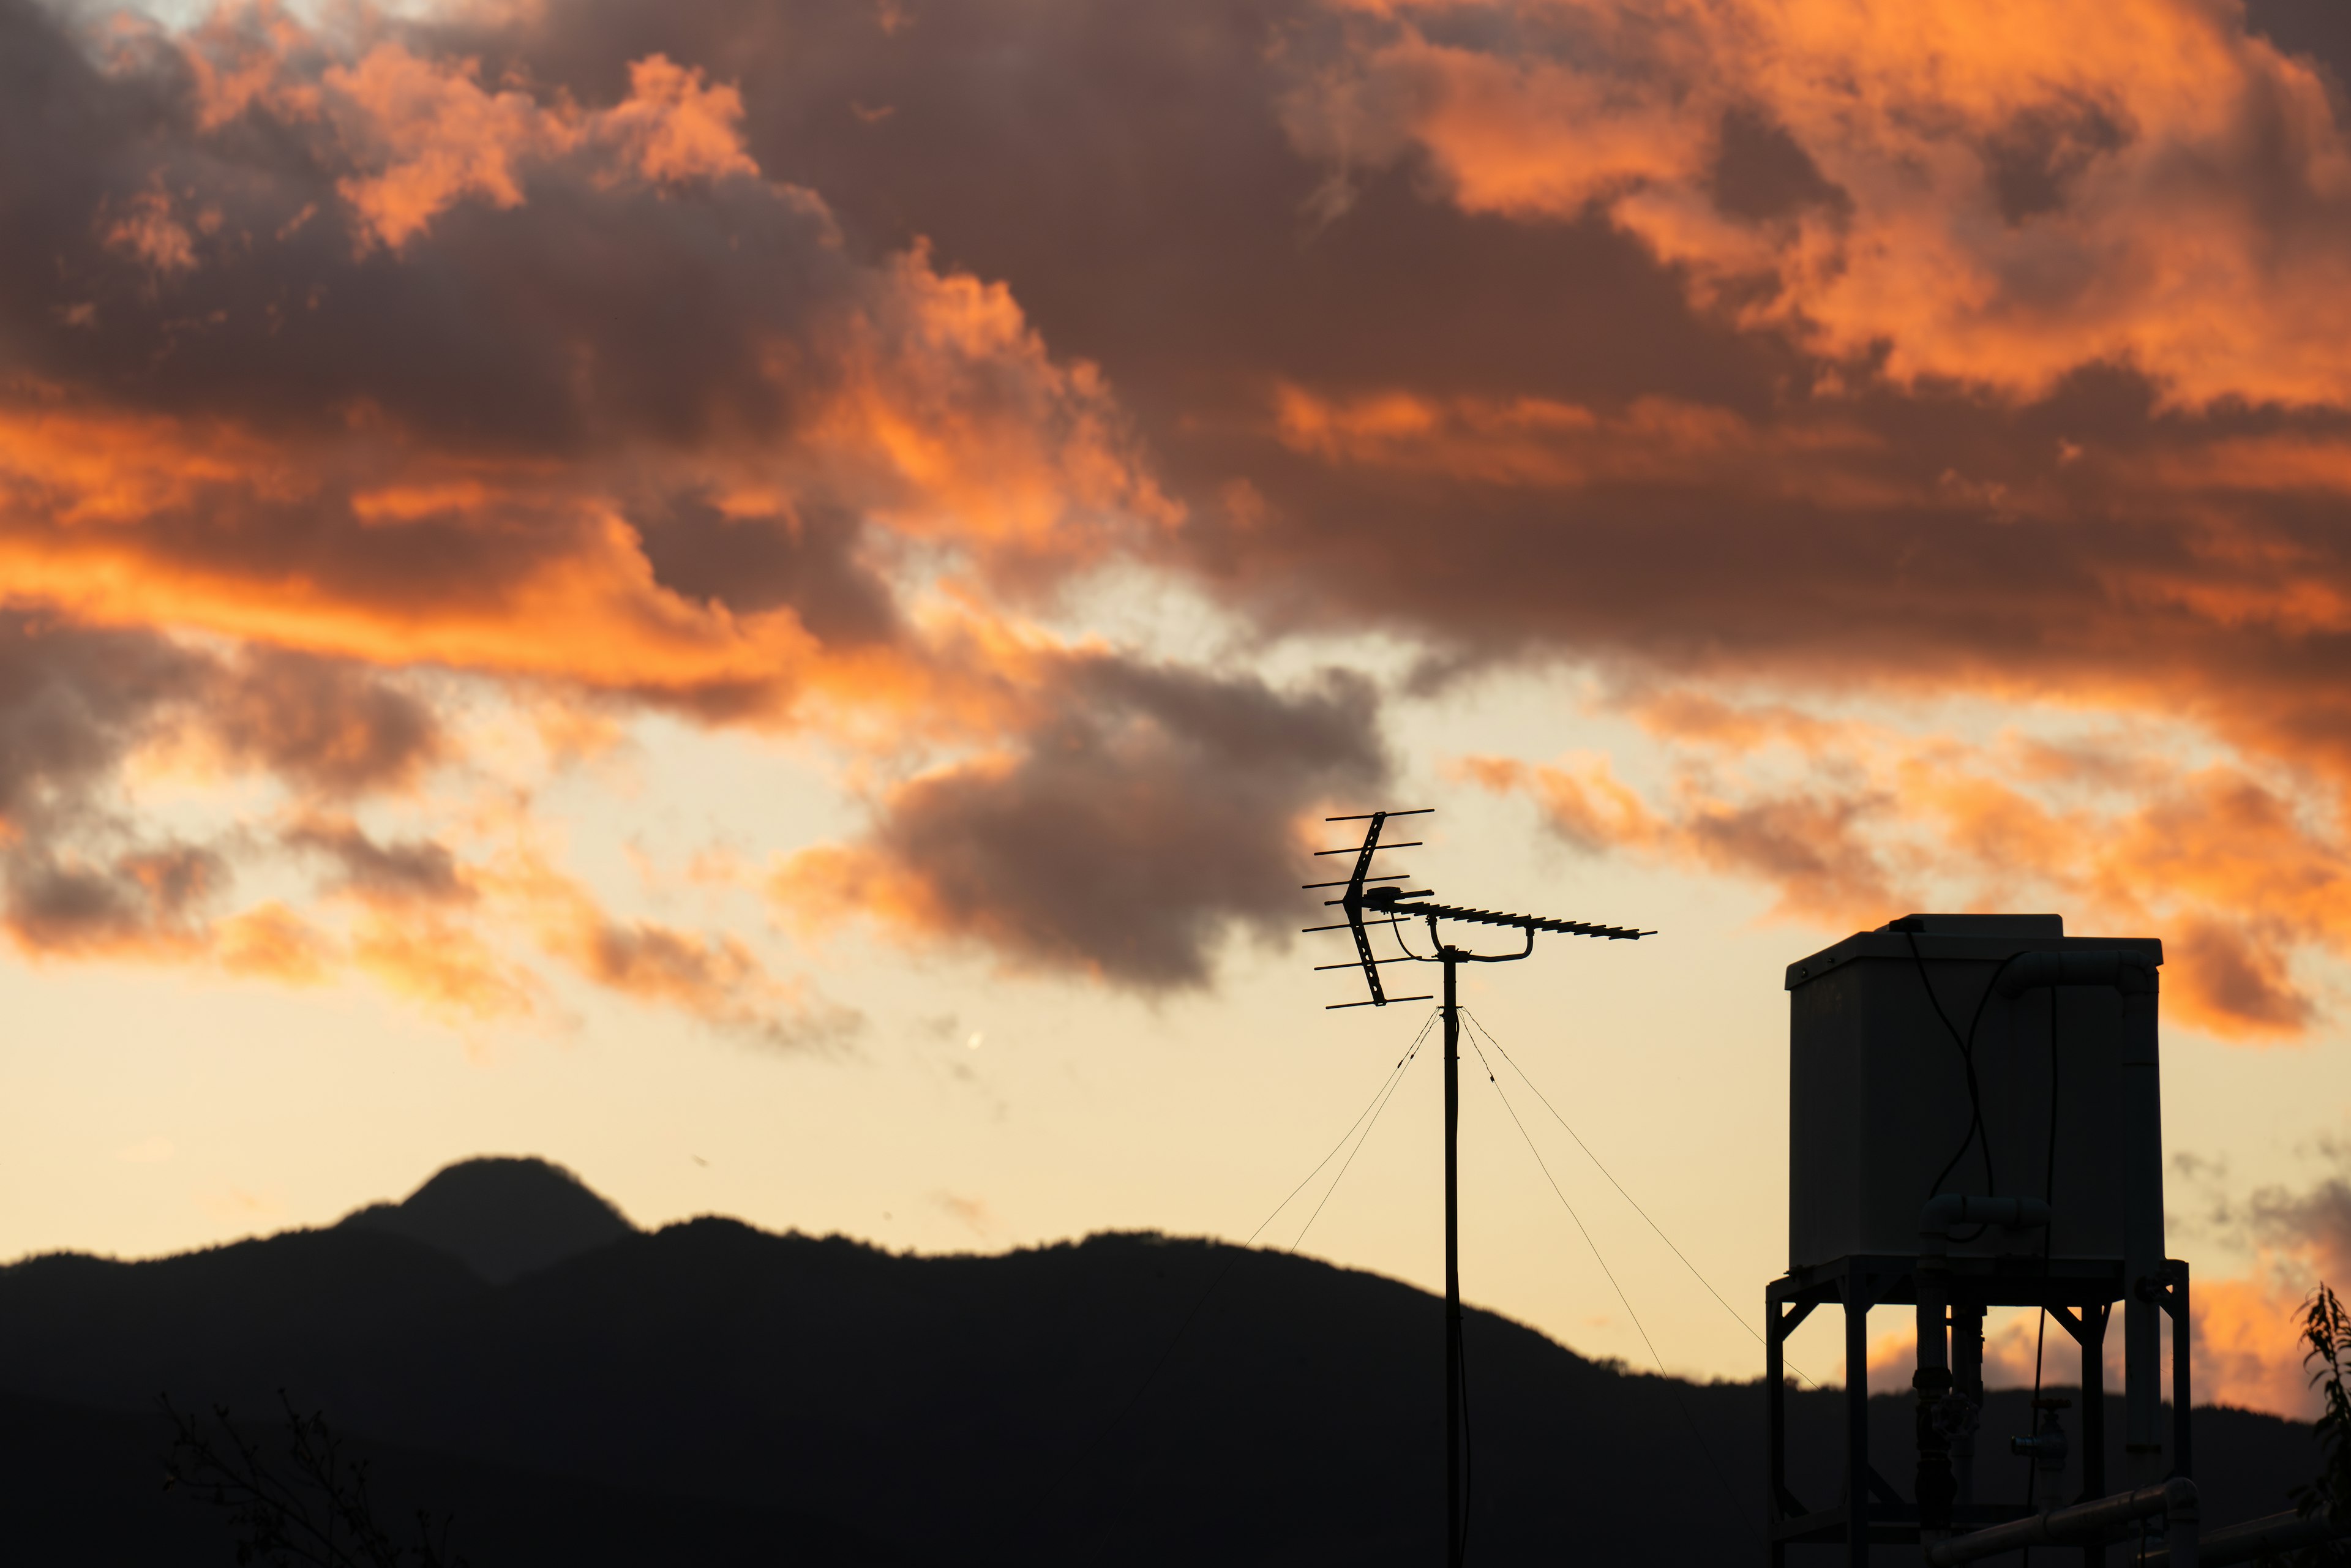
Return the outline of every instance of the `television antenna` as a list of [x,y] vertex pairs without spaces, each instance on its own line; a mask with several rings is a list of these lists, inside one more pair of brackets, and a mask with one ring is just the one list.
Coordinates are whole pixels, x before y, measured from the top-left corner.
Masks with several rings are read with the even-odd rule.
[[[1446,1425],[1448,1568],[1461,1568],[1466,1550],[1460,1439],[1462,1325],[1458,1263],[1458,1051],[1459,1020],[1456,976],[1460,964],[1516,961],[1530,956],[1537,932],[1630,941],[1656,932],[1432,903],[1430,890],[1403,890],[1390,884],[1409,880],[1404,873],[1369,874],[1374,855],[1384,851],[1421,847],[1421,841],[1382,843],[1380,835],[1389,819],[1433,813],[1430,808],[1328,817],[1326,822],[1367,821],[1362,844],[1314,852],[1317,856],[1353,854],[1353,871],[1346,880],[1301,884],[1307,890],[1345,889],[1341,896],[1324,901],[1345,913],[1342,923],[1303,928],[1308,933],[1348,930],[1358,955],[1353,962],[1316,966],[1317,971],[1361,967],[1370,996],[1364,1001],[1332,1004],[1325,1010],[1437,998],[1431,995],[1389,997],[1381,982],[1380,967],[1403,961],[1442,964],[1446,1319]],[[1520,930],[1525,941],[1519,953],[1479,954],[1451,946],[1440,935],[1441,921]],[[1395,928],[1400,957],[1375,958],[1367,932],[1373,925]],[[1423,956],[1406,947],[1399,928],[1415,920],[1426,921],[1433,952]]]

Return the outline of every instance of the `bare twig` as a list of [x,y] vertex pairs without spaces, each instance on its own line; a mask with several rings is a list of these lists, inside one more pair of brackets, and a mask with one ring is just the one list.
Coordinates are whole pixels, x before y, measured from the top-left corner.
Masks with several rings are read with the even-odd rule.
[[446,1515],[437,1522],[423,1509],[414,1513],[413,1542],[398,1540],[375,1516],[366,1460],[346,1458],[341,1441],[317,1411],[304,1416],[280,1390],[288,1438],[283,1456],[271,1453],[258,1437],[235,1427],[225,1406],[214,1406],[210,1418],[181,1412],[166,1396],[158,1402],[175,1429],[165,1485],[181,1487],[227,1513],[237,1533],[236,1562],[281,1568],[468,1568],[447,1546],[452,1521]]

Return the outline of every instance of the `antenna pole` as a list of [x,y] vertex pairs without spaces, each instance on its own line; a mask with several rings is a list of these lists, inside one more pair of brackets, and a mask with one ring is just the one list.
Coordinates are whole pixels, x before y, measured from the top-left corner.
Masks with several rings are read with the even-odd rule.
[[1446,1318],[1446,1424],[1448,1568],[1462,1568],[1464,1553],[1460,1431],[1462,1354],[1462,1322],[1458,1270],[1458,1048],[1459,1021],[1457,993],[1459,950],[1446,946],[1439,949],[1443,966],[1445,1230]]
[[[1384,850],[1423,847],[1417,843],[1383,843],[1380,834],[1391,817],[1426,814],[1432,808],[1405,811],[1377,811],[1325,819],[1330,821],[1365,821],[1368,825],[1361,845],[1312,851],[1316,856],[1354,855],[1353,873],[1343,883],[1331,881],[1302,884],[1309,891],[1344,886],[1343,895],[1324,902],[1344,911],[1344,923],[1306,927],[1306,932],[1349,930],[1369,994],[1364,1001],[1329,1004],[1335,1009],[1434,999],[1426,995],[1388,996],[1379,975],[1380,965],[1401,962],[1439,962],[1442,966],[1446,1318],[1445,1425],[1447,1517],[1447,1568],[1463,1568],[1467,1543],[1463,1331],[1458,1271],[1458,966],[1467,962],[1511,962],[1530,956],[1537,931],[1617,940],[1635,940],[1656,932],[1427,902],[1431,892],[1391,885],[1409,879],[1402,873],[1369,874],[1374,854]],[[1479,953],[1445,944],[1440,936],[1440,919],[1520,931],[1524,943],[1519,953]],[[1387,925],[1402,946],[1401,928],[1407,921],[1426,921],[1434,952],[1426,956],[1406,949],[1399,958],[1375,958],[1368,933],[1370,925]],[[1319,968],[1352,967],[1338,963]]]

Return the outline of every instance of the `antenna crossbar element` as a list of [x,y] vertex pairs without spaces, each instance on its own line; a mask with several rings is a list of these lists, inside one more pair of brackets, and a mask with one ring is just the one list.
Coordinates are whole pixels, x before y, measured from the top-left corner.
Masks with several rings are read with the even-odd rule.
[[[1383,889],[1375,891],[1380,894],[1392,894],[1396,900],[1428,896],[1430,890],[1416,890],[1410,891]],[[1389,904],[1376,895],[1365,900],[1366,904],[1375,908],[1404,908],[1401,904]],[[1326,906],[1344,906],[1349,901],[1349,897],[1323,901]]]
[[[1657,934],[1654,931],[1435,904],[1415,902],[1407,905],[1399,901],[1388,906],[1391,912],[1525,930],[1583,936],[1612,940],[1633,940]],[[1368,908],[1381,909],[1385,902],[1374,894],[1364,899]]]
[[1415,841],[1386,844],[1373,844],[1366,846],[1345,846],[1311,852],[1317,856],[1345,854],[1368,853],[1382,850],[1390,850],[1415,847],[1424,847],[1423,841]]

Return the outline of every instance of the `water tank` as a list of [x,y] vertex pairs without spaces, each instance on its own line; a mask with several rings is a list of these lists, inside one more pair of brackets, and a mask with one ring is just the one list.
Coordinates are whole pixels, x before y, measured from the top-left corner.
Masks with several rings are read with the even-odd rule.
[[[1938,1192],[2046,1197],[2056,1218],[2048,1234],[1989,1229],[1949,1247],[1959,1257],[2047,1251],[2057,1258],[2120,1259],[2123,1255],[2122,1002],[2111,987],[2064,987],[2026,991],[2011,1000],[1992,989],[2003,963],[2021,952],[2129,949],[2159,965],[2158,939],[2066,937],[2059,915],[1914,915],[1850,937],[1787,967],[1791,1001],[1790,1267],[1819,1266],[1852,1255],[1915,1255],[1921,1205]],[[1952,1165],[1970,1132],[1972,1104],[1962,1046],[1971,1032],[1975,1092],[1984,1134]]]

